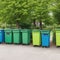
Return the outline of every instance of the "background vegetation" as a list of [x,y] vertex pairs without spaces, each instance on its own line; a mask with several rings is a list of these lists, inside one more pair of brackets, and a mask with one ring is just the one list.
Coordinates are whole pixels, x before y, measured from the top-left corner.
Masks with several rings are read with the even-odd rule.
[[0,0],[0,27],[3,28],[7,28],[5,27],[12,28],[34,28],[45,29],[43,28],[53,29],[55,27],[60,27],[60,0]]

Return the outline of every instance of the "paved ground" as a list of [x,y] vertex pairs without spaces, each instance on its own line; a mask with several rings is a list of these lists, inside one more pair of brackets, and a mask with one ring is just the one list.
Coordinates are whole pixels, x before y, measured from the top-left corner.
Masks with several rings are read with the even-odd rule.
[[[55,47],[57,46],[52,45],[52,43],[51,43],[51,47],[49,48],[35,47],[31,46],[33,45],[26,46],[28,45],[10,45],[12,44],[8,45],[9,44],[5,45],[7,44],[1,44],[0,47],[0,60],[60,60],[60,48]],[[52,35],[50,38],[51,42],[52,41]]]
[[51,44],[51,47],[49,48],[35,47],[34,47],[31,45],[27,46],[21,45],[11,45],[1,44],[0,47],[0,60],[60,60],[60,48],[57,48]]

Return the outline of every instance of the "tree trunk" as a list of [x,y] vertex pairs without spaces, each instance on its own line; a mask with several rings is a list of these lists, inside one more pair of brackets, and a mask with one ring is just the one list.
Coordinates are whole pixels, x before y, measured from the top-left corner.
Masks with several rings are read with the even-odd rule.
[[36,20],[34,18],[33,23],[34,27],[36,27]]
[[42,31],[42,20],[40,20],[40,28]]
[[16,22],[16,27],[19,28],[20,28],[19,22],[17,20]]

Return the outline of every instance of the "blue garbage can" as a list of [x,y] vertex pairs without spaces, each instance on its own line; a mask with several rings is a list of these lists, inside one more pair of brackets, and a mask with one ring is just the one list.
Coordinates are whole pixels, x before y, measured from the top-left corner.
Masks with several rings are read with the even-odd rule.
[[0,43],[4,42],[4,30],[0,29]]
[[42,45],[44,47],[49,47],[50,45],[50,31],[48,30],[42,30],[41,33]]

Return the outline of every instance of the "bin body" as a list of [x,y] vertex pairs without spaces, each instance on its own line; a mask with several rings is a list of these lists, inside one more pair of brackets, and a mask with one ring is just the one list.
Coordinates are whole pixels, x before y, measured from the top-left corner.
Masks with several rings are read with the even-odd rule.
[[22,34],[22,44],[26,44],[26,45],[30,44],[30,31],[27,29],[23,29],[21,30]]
[[40,30],[32,30],[32,35],[33,45],[36,46],[40,46],[41,45],[41,41]]
[[5,43],[12,43],[12,30],[10,29],[6,29],[5,32]]
[[0,43],[4,42],[4,30],[0,30]]
[[45,30],[41,31],[42,42],[42,46],[49,47],[50,45],[50,31],[45,31],[47,30],[43,31]]
[[19,29],[13,29],[13,43],[19,44],[20,42],[21,44],[21,33]]
[[60,46],[60,30],[56,30],[56,46]]

